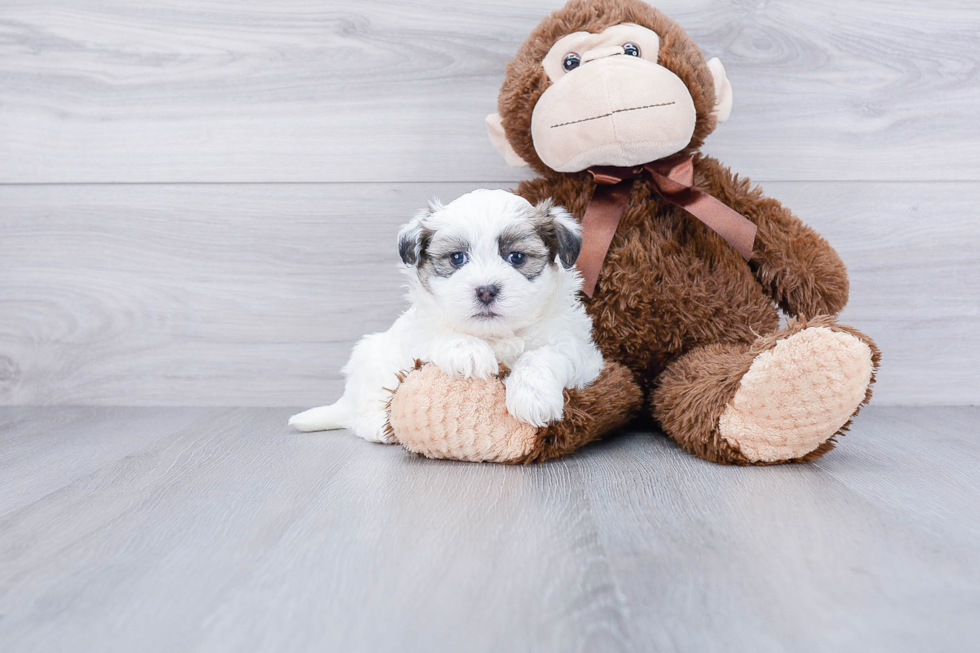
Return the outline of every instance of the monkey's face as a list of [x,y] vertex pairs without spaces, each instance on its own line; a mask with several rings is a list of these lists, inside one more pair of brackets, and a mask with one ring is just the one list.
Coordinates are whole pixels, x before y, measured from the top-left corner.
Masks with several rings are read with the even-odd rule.
[[658,34],[636,24],[622,24],[611,27],[600,33],[576,32],[559,38],[541,63],[552,83],[540,97],[532,112],[531,132],[535,151],[544,164],[559,172],[574,172],[596,165],[632,166],[662,158],[685,149],[693,134],[697,116],[691,93],[679,77],[658,63],[660,44]]
[[512,166],[529,165],[540,171],[574,173],[599,165],[632,167],[698,148],[719,121],[727,120],[733,95],[720,60],[707,61],[683,29],[660,12],[639,0],[571,0],[567,6],[543,20],[509,65],[499,101],[499,112],[486,118],[492,142]]

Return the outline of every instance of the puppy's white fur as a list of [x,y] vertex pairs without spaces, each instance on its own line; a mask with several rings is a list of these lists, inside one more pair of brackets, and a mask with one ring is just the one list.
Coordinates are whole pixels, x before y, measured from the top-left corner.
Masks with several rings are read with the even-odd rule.
[[[581,241],[579,225],[562,209],[545,202],[535,207],[519,196],[503,190],[477,190],[443,206],[435,202],[402,228],[398,238],[412,304],[386,332],[366,335],[355,347],[343,371],[347,379],[343,397],[333,405],[311,409],[293,416],[288,422],[301,431],[347,428],[366,440],[386,443],[386,403],[398,382],[396,373],[412,368],[416,359],[433,363],[448,373],[464,377],[485,378],[497,374],[501,362],[512,370],[505,380],[507,410],[518,420],[540,427],[563,416],[563,388],[582,388],[598,377],[604,361],[591,339],[591,321],[577,297],[582,279],[572,266]],[[497,288],[490,304],[479,299],[479,288]],[[510,251],[525,255],[523,264],[516,265]]]

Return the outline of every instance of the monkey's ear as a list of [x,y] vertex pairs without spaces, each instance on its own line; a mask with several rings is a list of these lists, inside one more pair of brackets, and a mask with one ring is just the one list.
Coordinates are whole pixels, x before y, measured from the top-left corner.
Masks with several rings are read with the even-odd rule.
[[490,140],[496,150],[504,157],[507,164],[513,167],[524,167],[528,165],[514,150],[507,139],[503,128],[501,116],[497,112],[487,116],[486,123]]
[[728,120],[731,112],[733,101],[733,94],[731,85],[727,77],[724,67],[719,59],[716,57],[708,61],[707,65],[713,77],[716,103],[713,113],[716,117],[718,122],[724,122]]

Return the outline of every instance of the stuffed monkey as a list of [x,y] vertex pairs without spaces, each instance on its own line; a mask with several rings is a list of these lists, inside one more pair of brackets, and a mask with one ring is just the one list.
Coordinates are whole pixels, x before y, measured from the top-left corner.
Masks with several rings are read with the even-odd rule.
[[[713,462],[752,465],[808,461],[827,453],[870,395],[880,355],[871,338],[835,320],[849,297],[845,265],[827,242],[779,203],[698,149],[720,121],[728,119],[733,93],[719,60],[706,61],[690,37],[663,13],[638,0],[572,0],[536,27],[508,66],[496,113],[487,118],[491,141],[511,165],[529,165],[541,177],[520,184],[516,192],[533,203],[551,197],[583,223],[584,243],[577,265],[584,278],[585,305],[594,323],[594,338],[606,360],[606,370],[590,388],[567,392],[563,419],[541,429],[518,423],[506,412],[502,382],[452,379],[430,364],[407,374],[390,403],[390,427],[405,449],[431,457],[516,463],[536,462],[562,456],[628,422],[640,411],[648,411],[667,435],[692,454]],[[779,308],[791,319],[780,328]]]

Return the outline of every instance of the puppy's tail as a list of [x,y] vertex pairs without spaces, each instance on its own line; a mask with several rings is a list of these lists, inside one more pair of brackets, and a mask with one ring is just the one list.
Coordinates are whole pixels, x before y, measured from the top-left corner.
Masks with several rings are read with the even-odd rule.
[[300,431],[306,432],[349,428],[349,415],[348,408],[342,400],[334,404],[310,409],[292,416],[287,423]]

